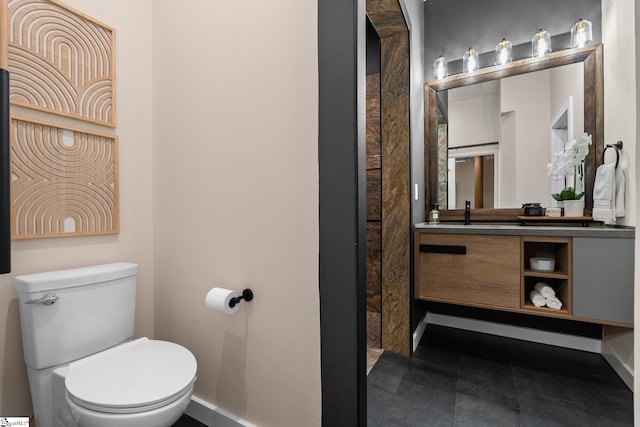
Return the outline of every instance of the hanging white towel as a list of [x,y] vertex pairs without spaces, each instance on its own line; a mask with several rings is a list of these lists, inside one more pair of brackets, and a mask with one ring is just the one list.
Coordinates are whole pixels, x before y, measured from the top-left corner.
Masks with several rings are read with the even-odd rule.
[[597,168],[593,194],[594,202],[594,206],[592,212],[593,220],[602,221],[606,223],[615,223],[616,167],[615,163],[601,165]]
[[615,217],[623,217],[626,215],[625,208],[625,188],[626,184],[624,170],[620,163],[616,169],[615,178]]

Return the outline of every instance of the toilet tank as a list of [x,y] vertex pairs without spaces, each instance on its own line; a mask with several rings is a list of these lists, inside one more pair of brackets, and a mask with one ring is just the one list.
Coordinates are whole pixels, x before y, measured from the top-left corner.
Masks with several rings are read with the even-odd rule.
[[[23,344],[26,364],[33,369],[41,369],[66,363],[93,354],[121,343],[132,337],[134,330],[137,265],[128,263],[115,263],[20,276],[15,278],[15,284],[18,294]],[[53,304],[38,303],[42,298],[52,293],[57,299]]]

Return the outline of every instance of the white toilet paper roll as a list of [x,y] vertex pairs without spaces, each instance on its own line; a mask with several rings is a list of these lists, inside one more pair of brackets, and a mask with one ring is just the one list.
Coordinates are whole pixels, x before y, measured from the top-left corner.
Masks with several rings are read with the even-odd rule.
[[239,308],[239,304],[236,304],[232,309],[229,305],[231,298],[238,297],[240,296],[240,293],[235,291],[223,288],[215,287],[208,292],[205,303],[207,307],[216,311],[222,312],[226,314],[234,314]]

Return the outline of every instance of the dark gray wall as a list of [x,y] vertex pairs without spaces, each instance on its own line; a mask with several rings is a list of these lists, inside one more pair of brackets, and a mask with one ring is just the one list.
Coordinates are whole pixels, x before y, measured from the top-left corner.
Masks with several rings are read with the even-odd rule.
[[9,104],[9,72],[4,69],[0,69],[0,274],[10,273],[11,269],[11,211],[10,188],[10,157]]
[[[366,427],[366,261],[365,120],[365,80],[366,20],[364,0],[323,0],[318,2],[319,108],[319,263],[320,320],[322,392],[322,425],[329,427]],[[295,304],[295,300],[283,303]]]
[[[515,45],[531,42],[532,37],[540,27],[549,30],[552,36],[552,49],[557,50],[563,46],[557,45],[554,36],[569,32],[573,24],[581,17],[592,21],[593,29],[594,43],[601,42],[601,0],[428,0],[424,3],[425,17],[425,82],[433,79],[433,62],[441,53],[450,62],[461,58],[467,48],[472,47],[481,53],[494,51],[496,45],[504,37],[510,40]],[[565,36],[559,43],[569,39]]]

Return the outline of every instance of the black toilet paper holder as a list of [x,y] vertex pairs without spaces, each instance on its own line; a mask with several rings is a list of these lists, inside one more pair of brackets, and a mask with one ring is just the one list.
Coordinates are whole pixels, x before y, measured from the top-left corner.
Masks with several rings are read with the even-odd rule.
[[251,289],[247,288],[242,291],[242,295],[240,296],[231,298],[229,302],[229,307],[233,308],[237,304],[242,300],[249,301],[253,300],[253,293]]

